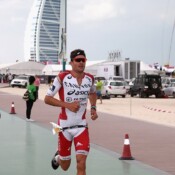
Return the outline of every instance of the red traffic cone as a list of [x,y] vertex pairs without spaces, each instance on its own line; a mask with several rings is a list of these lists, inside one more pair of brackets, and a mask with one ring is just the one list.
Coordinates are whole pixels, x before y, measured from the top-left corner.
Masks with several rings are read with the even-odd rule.
[[10,115],[11,114],[16,114],[15,109],[14,102],[12,102],[11,109]]
[[131,155],[130,147],[129,138],[128,134],[125,134],[124,146],[123,150],[122,157],[118,158],[121,160],[134,160],[134,159]]

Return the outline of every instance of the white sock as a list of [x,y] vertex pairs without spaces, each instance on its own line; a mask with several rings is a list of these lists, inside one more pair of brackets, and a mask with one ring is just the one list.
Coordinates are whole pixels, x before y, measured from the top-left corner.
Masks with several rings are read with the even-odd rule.
[[58,163],[59,157],[59,155],[57,155],[56,157],[55,155],[55,159]]

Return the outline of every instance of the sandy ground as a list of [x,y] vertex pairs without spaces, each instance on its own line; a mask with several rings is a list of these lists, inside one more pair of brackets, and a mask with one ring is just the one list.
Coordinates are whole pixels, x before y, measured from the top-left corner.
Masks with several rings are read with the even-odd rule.
[[[131,118],[159,124],[175,127],[175,99],[173,98],[167,98],[157,99],[154,97],[152,97],[145,99],[140,98],[136,97],[132,97],[132,99],[129,95],[125,98],[118,97],[116,98],[111,98],[110,100],[104,99],[102,105],[98,99],[97,104],[97,111],[99,112],[108,113],[119,116]],[[9,87],[5,87],[7,88],[0,88],[0,91],[22,96],[22,95],[25,91],[25,89],[16,87],[15,88]],[[49,86],[47,85],[42,84],[40,87],[39,92],[39,99],[43,100]]]

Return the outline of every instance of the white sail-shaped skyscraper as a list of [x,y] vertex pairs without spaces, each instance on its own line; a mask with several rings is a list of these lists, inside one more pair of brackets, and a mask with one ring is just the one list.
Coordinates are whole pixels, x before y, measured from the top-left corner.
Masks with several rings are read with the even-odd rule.
[[64,39],[64,35],[66,32],[66,0],[35,0],[28,19],[25,33],[24,44],[24,56],[26,61],[31,60],[33,61],[46,63],[49,62],[53,64],[58,64],[58,60],[60,56],[61,53],[63,53],[63,46],[65,50],[65,44],[63,44],[67,42],[61,42],[66,39]]

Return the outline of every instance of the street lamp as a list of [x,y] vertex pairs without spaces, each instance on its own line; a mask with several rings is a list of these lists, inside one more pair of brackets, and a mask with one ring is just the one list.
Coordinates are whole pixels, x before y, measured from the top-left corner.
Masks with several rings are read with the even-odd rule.
[[62,53],[61,52],[62,58],[62,62],[63,68],[62,66],[62,71],[65,71],[66,69],[66,60],[67,62],[66,55],[67,45],[66,40],[67,40],[66,36],[67,30],[67,0],[65,0],[65,25],[63,29],[62,27],[62,33],[61,37],[62,47],[61,51]]
[[66,57],[66,29],[62,28],[62,59],[63,71],[65,71],[66,67],[66,60],[67,62]]
[[67,38],[66,39],[67,25],[67,0],[65,0],[65,5],[64,3],[65,7],[64,6],[65,10],[65,16],[63,24],[63,28],[61,30],[61,51],[59,52],[58,59],[60,59],[62,62],[62,71],[65,71],[66,67],[66,60],[67,62],[66,56],[66,52],[67,46],[66,42]]

